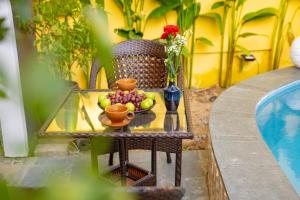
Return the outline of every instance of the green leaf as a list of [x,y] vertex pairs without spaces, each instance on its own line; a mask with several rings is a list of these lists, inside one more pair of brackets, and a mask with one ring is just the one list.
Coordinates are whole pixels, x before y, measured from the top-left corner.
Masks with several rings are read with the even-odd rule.
[[198,37],[200,38],[196,38],[196,42],[197,41],[206,45],[210,46],[214,46],[212,41],[205,37]]
[[286,32],[287,35],[286,36],[289,44],[291,47],[293,40],[294,42],[295,36],[295,35],[292,29],[292,25],[290,21],[288,24],[287,34]]
[[101,8],[104,8],[104,3],[105,5],[104,0],[96,0],[97,6]]
[[128,35],[129,39],[142,39],[141,35],[140,35],[136,33],[135,34],[135,30],[131,31],[130,31]]
[[245,16],[244,14],[243,20],[243,24],[250,22],[254,20],[256,20],[268,17],[275,16],[277,15],[278,11],[277,9],[270,7],[266,8],[264,8],[257,11],[248,13]]
[[236,10],[246,2],[248,0],[238,0],[236,8]]
[[184,5],[189,6],[194,3],[192,2],[195,0],[183,0]]
[[8,30],[5,26],[4,28],[4,22],[5,18],[0,18],[0,42],[3,38],[4,40],[5,35]]
[[251,51],[246,48],[240,45],[236,45],[237,48],[245,54],[248,55],[252,54],[249,52]]
[[267,37],[269,36],[265,34],[261,34],[249,32],[246,32],[241,34],[237,37],[245,38],[253,36],[262,36]]
[[254,36],[260,35],[259,34],[248,32],[247,32],[240,34],[238,37],[244,38]]
[[6,93],[2,90],[0,88],[0,98],[6,98]]
[[122,0],[114,0],[115,4],[118,6],[121,11],[123,11],[123,6],[124,8]]
[[90,0],[80,0],[80,4],[81,3],[83,7],[90,4]]
[[224,32],[223,27],[222,19],[221,15],[217,13],[211,12],[212,13],[208,13],[200,15],[200,17],[204,17],[209,18],[216,21],[216,22],[218,26],[218,28],[221,34],[223,35]]
[[187,46],[183,46],[181,52],[181,54],[185,57],[189,57],[191,54],[187,48],[185,47]]
[[124,38],[129,39],[129,33],[131,30],[120,28],[116,28],[118,29],[114,29],[114,32],[118,34],[120,37]]
[[165,6],[161,6],[155,9],[148,15],[147,20],[150,19],[156,18],[160,18],[164,16],[170,11],[174,9],[180,5],[180,3],[176,3],[178,4],[173,4]]
[[215,2],[211,7],[211,9],[216,9],[222,7],[224,7],[225,3],[224,1],[218,1],[220,2]]
[[154,0],[160,3],[162,5],[167,6],[165,5],[170,5],[174,4],[183,3],[181,1],[183,0]]
[[200,10],[200,3],[194,3],[192,4],[181,12],[179,12],[178,23],[179,26],[182,32],[183,32],[191,28],[195,19],[199,16]]

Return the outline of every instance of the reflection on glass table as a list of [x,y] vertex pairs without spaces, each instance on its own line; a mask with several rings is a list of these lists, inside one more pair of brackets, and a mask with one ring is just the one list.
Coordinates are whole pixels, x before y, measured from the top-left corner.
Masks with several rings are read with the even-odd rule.
[[77,133],[82,134],[93,134],[97,135],[109,132],[117,132],[126,131],[132,134],[147,133],[166,133],[170,131],[174,133],[176,132],[188,132],[187,127],[186,115],[185,111],[184,100],[182,99],[176,113],[168,113],[164,105],[163,94],[160,92],[156,92],[156,105],[151,109],[153,110],[141,114],[137,114],[136,116],[127,127],[125,127],[120,130],[116,130],[103,125],[99,120],[99,116],[105,112],[97,105],[99,96],[108,93],[101,91],[94,91],[92,92],[72,92],[70,95],[50,122],[49,125],[42,134],[50,135],[62,133],[76,136]]

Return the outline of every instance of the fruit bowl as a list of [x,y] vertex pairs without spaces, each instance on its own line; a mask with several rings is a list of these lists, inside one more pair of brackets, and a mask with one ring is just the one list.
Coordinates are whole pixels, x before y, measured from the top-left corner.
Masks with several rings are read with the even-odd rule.
[[[153,100],[153,105],[147,109],[144,110],[134,111],[135,114],[147,113],[145,112],[149,111],[155,106],[156,102],[157,101]],[[102,107],[98,101],[97,105],[104,111],[106,109]]]
[[133,112],[137,114],[139,113],[143,113],[152,109],[155,105],[155,93],[151,92],[145,92],[142,90],[133,89],[135,90],[127,91],[118,90],[116,91],[112,91],[105,95],[100,95],[98,98],[98,105],[103,109],[107,107],[108,106],[120,103],[126,106],[130,112]]

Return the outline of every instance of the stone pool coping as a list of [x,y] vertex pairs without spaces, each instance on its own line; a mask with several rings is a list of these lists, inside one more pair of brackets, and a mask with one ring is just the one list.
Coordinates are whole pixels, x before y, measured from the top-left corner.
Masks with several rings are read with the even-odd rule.
[[256,105],[263,97],[273,90],[292,82],[300,79],[300,69],[292,67],[262,74],[242,82],[224,91],[216,101],[213,106],[210,118],[210,129],[212,146],[216,159],[229,199],[252,199],[299,199],[299,197],[286,177],[264,141],[258,129],[256,122]]

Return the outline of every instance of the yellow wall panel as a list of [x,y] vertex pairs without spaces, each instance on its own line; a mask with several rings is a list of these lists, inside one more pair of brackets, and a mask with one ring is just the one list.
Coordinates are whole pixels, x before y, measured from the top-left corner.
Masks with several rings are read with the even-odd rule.
[[[204,36],[208,38],[213,42],[214,46],[212,47],[197,43],[196,42],[193,65],[193,78],[192,83],[193,87],[202,88],[206,88],[218,83],[218,77],[220,42],[220,35],[216,23],[206,18],[199,18],[196,22],[196,27],[195,31],[196,37]],[[233,70],[233,75],[232,82],[236,83],[242,80],[255,76],[258,72],[258,64],[260,73],[265,72],[271,68],[269,61],[269,57],[271,44],[271,36],[273,31],[274,21],[275,17],[267,19],[259,20],[255,22],[250,22],[244,27],[242,32],[253,32],[262,34],[266,34],[266,36],[257,36],[244,39],[240,39],[239,44],[248,48],[255,56],[258,62],[252,62],[246,63],[242,71],[240,69],[240,64],[239,59],[235,58]],[[114,44],[124,40],[114,33],[114,28],[120,28],[124,26],[123,17],[122,13],[112,0],[105,0],[105,9],[108,13],[109,27],[109,32]],[[146,27],[144,27],[144,39],[154,39],[159,38],[162,33],[163,26],[167,24],[176,24],[176,12],[173,11],[167,14],[166,18],[151,20],[149,20]],[[245,5],[243,12],[244,14],[250,12],[266,7],[274,7],[278,8],[279,4],[279,0],[248,0]],[[292,65],[289,54],[289,47],[287,43],[284,49],[280,66],[285,67]],[[145,0],[144,15],[145,17],[155,8],[159,5],[155,0]],[[201,13],[202,14],[212,11],[210,9],[212,4],[219,0],[197,0],[202,4]],[[300,6],[300,1],[292,0],[288,10],[287,18],[289,21],[295,9]],[[300,35],[300,27],[297,25],[300,24],[300,12],[293,23],[293,29],[295,36]],[[102,73],[101,77],[102,82],[97,85],[100,87],[106,87],[104,71]],[[224,58],[226,58],[227,39],[226,38],[224,48]],[[240,51],[235,54],[240,56]],[[225,59],[223,63],[227,63]]]

